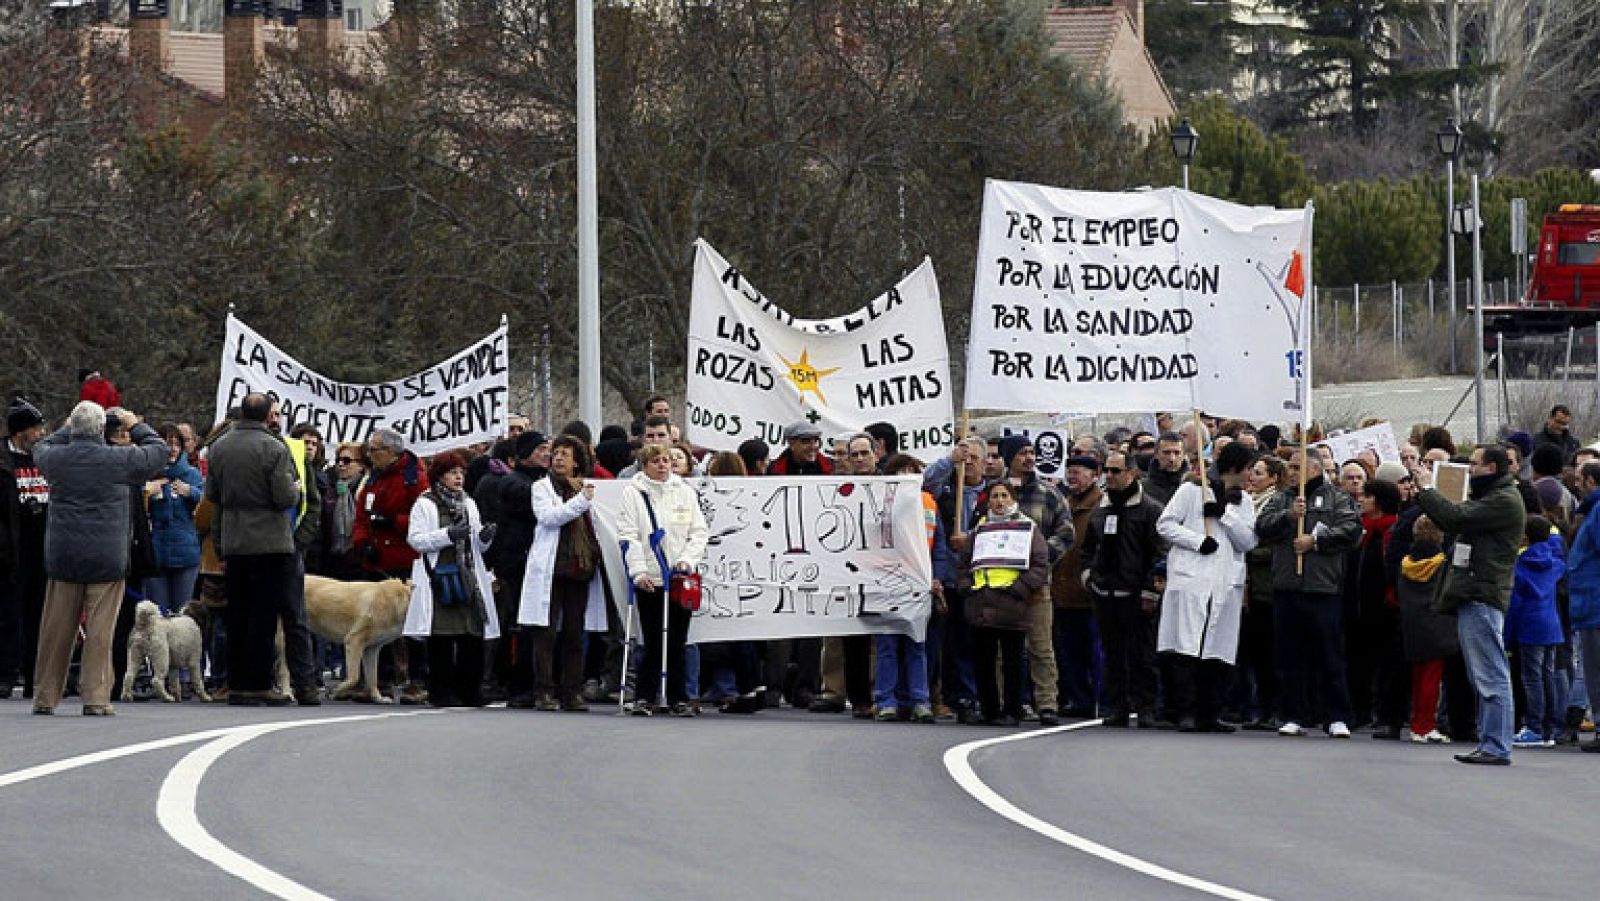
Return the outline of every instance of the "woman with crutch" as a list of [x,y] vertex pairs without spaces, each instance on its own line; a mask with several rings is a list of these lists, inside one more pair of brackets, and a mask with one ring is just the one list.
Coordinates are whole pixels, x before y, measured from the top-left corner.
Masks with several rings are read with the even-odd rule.
[[[695,488],[673,473],[670,448],[651,445],[640,449],[639,470],[625,489],[618,514],[618,539],[625,545],[628,574],[636,590],[644,652],[638,671],[634,714],[649,716],[664,702],[674,716],[693,716],[684,688],[684,649],[692,610],[671,597],[673,577],[694,574],[706,550],[708,531]],[[659,672],[659,682],[651,682]]]

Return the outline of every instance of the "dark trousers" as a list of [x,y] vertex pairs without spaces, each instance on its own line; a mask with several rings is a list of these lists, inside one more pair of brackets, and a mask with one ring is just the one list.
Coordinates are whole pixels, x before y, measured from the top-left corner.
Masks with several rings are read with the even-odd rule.
[[666,703],[670,705],[688,701],[685,689],[685,660],[684,649],[691,616],[689,611],[677,604],[666,601],[667,615],[666,647],[662,647],[662,611],[665,595],[662,590],[652,592],[638,591],[637,599],[644,651],[638,671],[636,692],[638,696],[659,701],[658,697],[664,652],[667,675]]
[[20,681],[21,673],[23,637],[22,614],[20,598],[14,579],[10,578],[0,578],[0,692],[9,693],[11,687]]
[[1459,653],[1444,658],[1444,676],[1445,708],[1448,721],[1448,734],[1455,742],[1472,743],[1477,742],[1477,698],[1463,656]]
[[[134,625],[137,600],[125,591],[118,612],[111,647],[111,660],[113,675],[111,698],[120,699],[125,678],[138,678],[138,670],[130,674],[126,673],[127,665],[127,644]],[[198,680],[202,679],[202,674],[194,673],[191,678]],[[178,665],[173,661],[172,666]]]
[[1404,728],[1410,720],[1410,665],[1405,659],[1399,609],[1386,607],[1381,611],[1369,616],[1367,620],[1369,644],[1375,667],[1375,722],[1390,728]]
[[1274,605],[1257,602],[1249,605],[1243,612],[1237,661],[1237,673],[1235,698],[1240,713],[1247,716],[1252,715],[1261,720],[1269,720],[1279,714],[1279,681],[1274,649]]
[[[1025,682],[1026,630],[1004,630],[974,626],[970,633],[980,709],[984,719],[993,719],[1003,715],[1020,718]],[[996,683],[996,655],[1000,657],[1004,696],[1002,704],[1000,688]]]
[[[584,661],[584,621],[588,601],[589,583],[556,577],[552,579],[549,619],[550,625],[534,629],[535,691],[541,694],[558,694],[564,700],[580,694],[583,683]],[[554,682],[552,675],[559,660],[559,683]]]
[[1057,607],[1054,611],[1052,626],[1058,677],[1059,702],[1064,710],[1091,715],[1098,709],[1101,690],[1102,670],[1100,644],[1093,611],[1089,609]]
[[232,555],[228,557],[226,579],[228,603],[224,613],[228,637],[227,648],[230,690],[261,692],[273,689],[276,630],[280,617],[287,615],[290,602],[290,582],[296,571],[295,554]]
[[874,635],[852,635],[842,638],[844,655],[846,696],[855,710],[871,710],[874,702],[872,667],[875,654]]
[[946,589],[948,611],[944,619],[943,649],[940,656],[941,700],[950,707],[965,707],[976,703],[976,681],[972,663],[971,628],[964,615],[965,598],[958,591]]
[[1198,725],[1215,724],[1219,719],[1221,690],[1230,677],[1232,667],[1222,660],[1203,659],[1173,652],[1170,663],[1173,679],[1171,688],[1173,706],[1179,718],[1192,717]]
[[[41,558],[30,563],[25,561],[16,574],[15,587],[21,626],[20,674],[24,687],[24,697],[32,697],[34,690],[34,678],[43,607],[48,580],[45,576]],[[27,555],[27,548],[25,544],[22,552]]]
[[489,681],[511,694],[527,691],[531,686],[524,682],[520,682],[516,665],[516,653],[519,640],[525,637],[518,634],[516,619],[524,570],[520,569],[507,569],[496,574],[498,585],[494,607],[499,618],[500,636],[493,644],[493,653],[489,663]]
[[1349,722],[1351,711],[1344,657],[1341,598],[1337,595],[1280,590],[1274,593],[1275,633],[1280,681],[1282,717],[1286,721],[1300,723],[1312,715],[1311,696],[1316,692],[1328,722]]
[[821,689],[821,666],[822,640],[818,638],[798,638],[787,643],[795,665],[794,684],[791,694],[791,702],[799,707],[803,702],[808,703]]
[[1094,595],[1094,602],[1104,660],[1103,674],[1105,701],[1104,715],[1111,716],[1139,713],[1143,724],[1145,716],[1154,717],[1157,680],[1155,662],[1155,621],[1153,615],[1143,610],[1140,596],[1121,597]]
[[287,598],[278,613],[284,634],[284,656],[292,687],[296,692],[316,690],[320,680],[320,668],[314,655],[312,637],[308,626],[304,595],[305,569],[303,555],[299,553],[292,555],[292,573],[286,586]]
[[480,637],[468,635],[431,636],[425,640],[428,650],[430,669],[427,683],[430,703],[436,706],[482,706],[481,676],[484,657],[484,640]]

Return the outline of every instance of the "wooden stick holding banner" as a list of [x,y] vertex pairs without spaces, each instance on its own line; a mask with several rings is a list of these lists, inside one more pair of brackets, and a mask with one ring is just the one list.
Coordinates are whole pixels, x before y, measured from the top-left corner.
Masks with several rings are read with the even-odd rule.
[[[1198,407],[1192,409],[1195,440],[1196,440],[1196,457],[1198,465],[1202,495],[1201,502],[1205,504],[1208,491],[1208,482],[1207,467],[1204,452],[1206,434]],[[1205,537],[1211,537],[1210,521],[1203,516],[1204,531]]]
[[[1307,474],[1307,444],[1308,430],[1302,429],[1299,454],[1300,458],[1299,462],[1298,497],[1303,504],[1306,498]],[[1304,554],[1297,550],[1296,565],[1296,576],[1304,576]],[[1296,541],[1305,534],[1305,519],[1303,515],[1296,520]]]
[[964,501],[965,487],[966,456],[964,443],[970,431],[970,410],[963,408],[961,426],[956,442],[956,447],[963,449],[960,461],[956,465],[954,536],[964,536],[965,532],[964,522],[965,518]]

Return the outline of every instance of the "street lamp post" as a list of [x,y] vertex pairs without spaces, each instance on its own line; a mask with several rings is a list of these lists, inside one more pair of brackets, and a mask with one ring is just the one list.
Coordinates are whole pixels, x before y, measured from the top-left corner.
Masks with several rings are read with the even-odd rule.
[[597,429],[602,422],[602,406],[599,325],[599,276],[598,253],[595,77],[593,0],[576,0],[577,94],[577,181],[579,288],[579,417]]
[[1436,135],[1438,147],[1446,162],[1446,180],[1447,198],[1446,221],[1448,298],[1450,314],[1449,321],[1451,373],[1455,374],[1458,370],[1456,340],[1456,317],[1457,313],[1455,267],[1455,242],[1450,220],[1454,210],[1454,194],[1453,190],[1454,160],[1461,148],[1462,131],[1451,117]]
[[[1483,386],[1484,352],[1484,327],[1483,316],[1484,294],[1481,242],[1481,213],[1478,175],[1474,172],[1471,182],[1471,215],[1473,266],[1473,310],[1475,342],[1475,406],[1478,444],[1487,440],[1485,405]],[[1500,354],[1498,366],[1503,373],[1505,365],[1503,343],[1497,340],[1497,350]]]
[[1186,116],[1172,132],[1171,137],[1172,149],[1182,168],[1182,186],[1185,191],[1189,190],[1189,167],[1195,155],[1200,136]]

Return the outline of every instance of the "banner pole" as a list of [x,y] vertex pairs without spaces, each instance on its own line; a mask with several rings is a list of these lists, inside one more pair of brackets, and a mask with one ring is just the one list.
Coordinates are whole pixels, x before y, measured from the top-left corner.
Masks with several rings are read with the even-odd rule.
[[[1192,408],[1194,431],[1197,446],[1196,455],[1200,478],[1200,485],[1202,492],[1201,504],[1204,504],[1208,490],[1208,479],[1206,462],[1204,456],[1204,450],[1206,434],[1198,408]],[[1211,537],[1210,522],[1208,518],[1203,517],[1204,532],[1207,537]]]
[[[965,516],[964,504],[966,459],[964,453],[956,468],[954,531],[954,536],[963,536],[965,532],[964,522]],[[957,439],[957,446],[960,447],[970,432],[970,410],[963,408],[960,432]]]
[[[1306,494],[1307,443],[1305,439],[1309,436],[1309,430],[1302,430],[1302,439],[1299,453],[1300,457],[1298,496],[1302,502],[1306,499]],[[1304,554],[1297,551],[1296,568],[1296,576],[1304,576]],[[1296,519],[1296,538],[1302,537],[1305,533],[1304,528],[1305,522],[1303,516]]]

